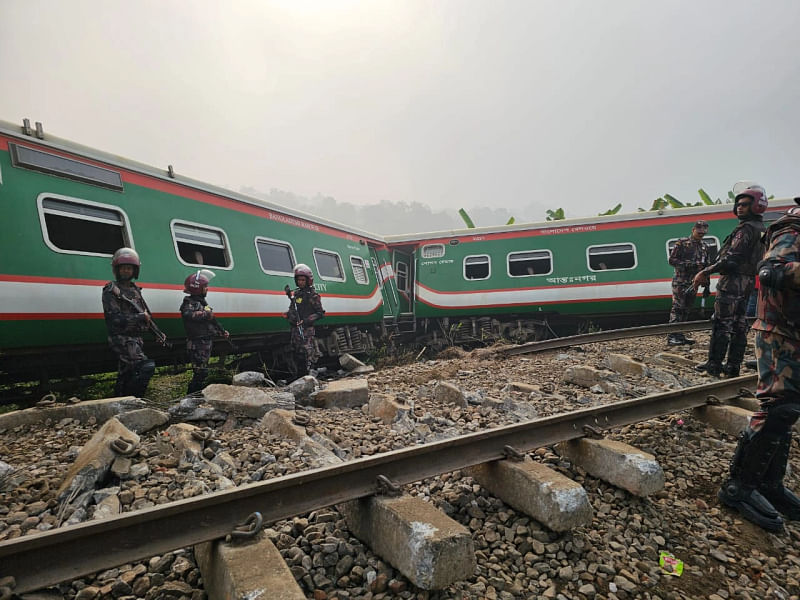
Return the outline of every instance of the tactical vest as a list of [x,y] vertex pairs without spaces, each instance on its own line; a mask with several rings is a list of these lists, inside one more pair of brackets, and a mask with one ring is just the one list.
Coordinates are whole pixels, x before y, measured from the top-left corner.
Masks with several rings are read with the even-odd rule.
[[748,227],[753,229],[753,236],[755,241],[752,245],[751,251],[745,262],[737,265],[737,273],[741,275],[755,276],[758,264],[764,255],[765,247],[761,237],[765,230],[763,220],[747,220],[743,221],[724,239],[722,247],[720,251],[720,257],[724,258],[730,250],[731,244],[736,233],[742,229]]

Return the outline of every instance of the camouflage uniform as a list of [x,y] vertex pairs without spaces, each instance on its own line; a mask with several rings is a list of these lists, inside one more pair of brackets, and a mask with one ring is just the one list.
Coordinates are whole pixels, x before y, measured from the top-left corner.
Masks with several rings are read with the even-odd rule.
[[782,525],[778,511],[794,520],[800,520],[800,499],[782,485],[791,443],[791,430],[800,415],[800,208],[795,208],[769,227],[765,236],[767,251],[759,267],[760,290],[757,310],[756,333],[756,352],[759,374],[757,394],[762,406],[751,418],[748,427],[742,432],[731,466],[730,477],[720,491],[720,499],[763,527],[777,531]]
[[203,296],[189,295],[184,298],[180,310],[187,337],[187,354],[193,368],[193,377],[188,386],[189,393],[201,390],[204,386],[205,380],[208,374],[208,368],[213,342],[214,335],[221,335],[225,332],[217,322],[212,309]]
[[[718,282],[714,310],[708,360],[701,368],[706,370],[711,374],[718,375],[722,372],[729,376],[738,376],[746,348],[748,328],[745,315],[747,302],[753,289],[756,267],[763,255],[763,245],[760,239],[764,229],[762,215],[751,215],[741,221],[724,241],[720,253],[719,260],[704,271],[709,274],[719,271],[721,276]],[[727,361],[724,367],[721,366],[727,352]]]
[[669,323],[687,321],[696,296],[696,291],[693,286],[693,280],[696,274],[710,264],[708,246],[701,240],[690,237],[678,239],[669,257],[669,264],[675,268],[675,272],[672,281],[673,304],[670,314]]
[[[133,282],[119,280],[105,284],[102,294],[102,301],[110,348],[118,357],[118,374],[114,390],[115,395],[120,396],[131,395],[141,397],[144,393],[155,368],[155,363],[144,354],[142,334],[148,329],[146,313],[147,309],[140,288]],[[136,306],[127,301],[123,297],[132,301]]]
[[[322,306],[321,297],[311,285],[304,288],[297,287],[292,294],[294,302],[287,314],[287,318],[293,326],[291,332],[291,344],[299,376],[306,374],[318,360],[319,356],[315,341],[315,329],[313,324],[324,316],[325,312]],[[301,328],[296,326],[301,319],[303,323]],[[302,328],[302,336],[299,332]]]

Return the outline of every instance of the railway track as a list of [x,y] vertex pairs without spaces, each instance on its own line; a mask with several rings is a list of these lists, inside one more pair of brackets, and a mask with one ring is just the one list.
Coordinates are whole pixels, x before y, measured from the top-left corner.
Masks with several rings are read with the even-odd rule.
[[751,375],[613,403],[466,435],[268,480],[264,482],[167,504],[118,516],[0,542],[0,577],[13,576],[18,594],[44,587],[118,565],[225,536],[254,512],[259,511],[268,523],[377,493],[379,477],[387,478],[395,485],[404,485],[462,468],[502,459],[510,454],[523,453],[559,442],[583,437],[593,429],[610,429],[712,403],[729,401],[742,395],[749,395],[757,379]]
[[513,356],[539,352],[582,344],[603,342],[617,340],[660,335],[667,335],[671,333],[703,331],[711,328],[711,320],[700,320],[677,323],[671,323],[607,330],[596,332],[555,338],[539,341],[531,342],[500,350],[499,353],[504,356]]

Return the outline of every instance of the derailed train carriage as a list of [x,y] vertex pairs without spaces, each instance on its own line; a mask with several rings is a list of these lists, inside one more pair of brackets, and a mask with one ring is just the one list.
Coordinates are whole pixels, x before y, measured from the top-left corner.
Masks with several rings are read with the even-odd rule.
[[[172,353],[148,343],[148,352],[161,362],[175,360],[182,350],[183,330],[179,315],[183,280],[193,269],[208,268],[217,273],[208,298],[240,351],[264,350],[279,363],[288,342],[284,286],[291,281],[293,265],[302,262],[311,266],[327,312],[318,330],[322,355],[367,351],[399,334],[433,345],[467,341],[485,341],[502,337],[523,340],[577,319],[635,324],[664,320],[670,308],[672,270],[665,261],[671,243],[688,234],[693,222],[701,217],[712,225],[706,241],[716,248],[737,222],[728,205],[532,224],[394,236],[376,235],[176,175],[171,168],[161,170],[46,135],[40,129],[0,122],[0,374],[0,382],[75,375],[114,369],[114,358],[108,350],[99,291],[110,276],[110,255],[121,246],[135,247],[142,260],[140,285],[159,326],[176,345]],[[768,219],[794,203],[790,200],[772,202]]]

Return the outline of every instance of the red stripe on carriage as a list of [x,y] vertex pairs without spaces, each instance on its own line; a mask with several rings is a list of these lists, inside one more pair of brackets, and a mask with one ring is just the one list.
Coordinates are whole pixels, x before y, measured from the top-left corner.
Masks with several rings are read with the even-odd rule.
[[35,320],[87,320],[92,319],[101,320],[105,319],[103,313],[0,313],[0,321]]

